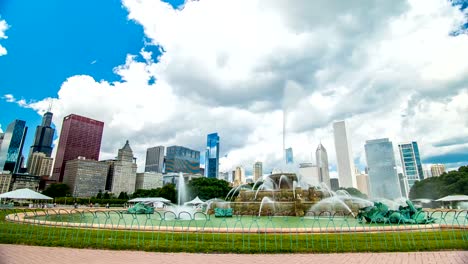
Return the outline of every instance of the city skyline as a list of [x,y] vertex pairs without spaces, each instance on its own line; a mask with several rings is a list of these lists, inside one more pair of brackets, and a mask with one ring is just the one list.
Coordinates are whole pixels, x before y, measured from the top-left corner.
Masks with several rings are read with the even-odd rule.
[[[220,171],[229,171],[240,164],[250,171],[255,160],[263,161],[264,171],[269,171],[284,158],[281,149],[283,111],[288,111],[288,145],[294,149],[295,163],[310,161],[311,150],[320,142],[329,150],[330,176],[336,177],[336,161],[330,123],[346,119],[352,134],[353,159],[361,171],[365,166],[364,144],[367,139],[387,137],[396,143],[410,139],[419,142],[422,164],[444,163],[449,170],[468,163],[468,142],[464,139],[468,129],[465,122],[466,102],[468,97],[467,62],[461,58],[468,56],[464,34],[466,9],[436,0],[425,3],[398,1],[389,6],[371,4],[376,11],[375,16],[364,16],[362,8],[353,3],[343,8],[330,3],[322,8],[331,12],[318,13],[313,3],[302,2],[300,10],[274,3],[267,9],[280,20],[274,21],[263,11],[261,1],[254,5],[241,1],[228,1],[226,8],[209,0],[188,2],[181,9],[180,2],[171,6],[157,1],[151,7],[145,2],[99,3],[90,11],[84,2],[50,8],[52,4],[32,4],[37,13],[24,13],[21,5],[13,2],[0,11],[0,69],[1,109],[0,123],[2,131],[14,119],[27,120],[27,127],[34,128],[52,103],[56,130],[55,143],[56,149],[63,116],[74,113],[106,122],[100,156],[104,159],[113,158],[121,140],[130,139],[140,168],[144,168],[145,149],[157,145],[181,145],[204,152],[206,134],[216,130],[223,138],[220,156]],[[36,24],[42,26],[44,41],[31,46],[27,44]],[[23,151],[25,158],[32,142],[33,133],[28,133]],[[86,10],[89,18],[85,23],[78,23],[80,10]],[[58,37],[61,32],[71,32],[66,43]],[[245,13],[238,10],[248,10],[244,25],[236,22]],[[348,14],[335,20],[335,13]],[[425,47],[421,48],[419,39],[425,39]],[[327,35],[328,27],[336,29]],[[24,79],[25,68],[29,77]],[[365,25],[378,25],[370,29]],[[108,28],[115,28],[116,35]],[[153,17],[149,13],[161,15]]]

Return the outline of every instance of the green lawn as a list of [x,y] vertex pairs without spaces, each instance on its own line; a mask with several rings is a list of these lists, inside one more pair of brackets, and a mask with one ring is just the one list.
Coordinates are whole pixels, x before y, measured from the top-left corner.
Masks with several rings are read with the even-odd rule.
[[[315,253],[338,252],[369,252],[412,251],[447,250],[453,249],[468,250],[468,230],[450,230],[380,233],[349,233],[327,234],[296,234],[293,227],[290,234],[267,234],[263,233],[249,234],[227,234],[206,232],[192,233],[158,232],[148,232],[67,228],[43,226],[8,222],[4,220],[6,211],[2,210],[0,214],[0,243],[23,244],[31,245],[107,249],[156,251],[164,252],[247,253]],[[213,228],[209,231],[216,232]]]

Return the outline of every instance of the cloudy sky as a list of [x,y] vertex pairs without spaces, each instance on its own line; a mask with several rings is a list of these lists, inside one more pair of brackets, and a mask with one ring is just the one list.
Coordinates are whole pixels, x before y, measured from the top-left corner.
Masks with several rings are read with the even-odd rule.
[[71,113],[87,116],[105,122],[101,159],[114,157],[128,138],[138,160],[139,170],[143,169],[146,148],[158,145],[181,145],[203,151],[208,133],[218,132],[221,138],[221,171],[228,171],[241,164],[250,172],[254,161],[263,161],[265,172],[277,167],[282,158],[282,110],[287,112],[287,130],[286,145],[293,148],[295,163],[310,162],[320,141],[327,148],[332,169],[336,172],[332,122],[346,119],[351,134],[354,159],[361,169],[365,168],[364,140],[388,137],[395,144],[410,140],[419,142],[423,163],[443,163],[452,169],[468,162],[468,1],[428,0],[368,0],[358,1],[210,0],[188,1],[131,0],[115,1],[29,1],[27,8],[22,1],[6,0],[0,2],[0,123],[3,130],[15,118],[26,120],[30,128],[25,154],[31,143],[34,131],[49,103],[53,102],[54,123],[59,133],[63,117]]

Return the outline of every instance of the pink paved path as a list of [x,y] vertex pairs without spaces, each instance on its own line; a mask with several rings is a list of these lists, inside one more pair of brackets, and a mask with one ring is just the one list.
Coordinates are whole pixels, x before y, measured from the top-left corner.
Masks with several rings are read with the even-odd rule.
[[415,263],[420,264],[436,264],[440,263],[461,264],[468,263],[468,251],[417,252],[409,253],[357,253],[335,254],[288,254],[266,255],[226,254],[200,254],[178,253],[159,253],[135,251],[121,251],[44,247],[0,244],[0,264],[52,264],[79,263],[92,264],[96,263],[129,264],[139,263],[176,264],[203,263],[203,264],[220,263],[224,264],[239,263],[247,264],[252,263],[263,263],[267,264],[284,262],[282,264],[299,263],[319,263],[330,264],[334,263],[353,264],[377,264],[384,263],[411,264]]

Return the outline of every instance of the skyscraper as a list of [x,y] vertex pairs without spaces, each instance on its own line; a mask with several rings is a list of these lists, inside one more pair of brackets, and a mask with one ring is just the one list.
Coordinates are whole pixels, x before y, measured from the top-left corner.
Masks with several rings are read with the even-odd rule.
[[416,181],[419,181],[424,179],[423,169],[422,166],[417,142],[413,142],[403,143],[399,144],[399,151],[404,174],[406,178],[408,186],[407,187],[408,193]]
[[339,179],[337,178],[330,178],[330,182],[331,188],[332,191],[336,191],[340,188]]
[[41,176],[45,176],[49,177],[52,169],[53,162],[53,158],[47,157],[45,153],[39,152],[35,152],[31,154],[31,155],[28,159],[28,164],[27,171],[30,175]]
[[301,181],[306,183],[310,185],[311,186],[319,186],[320,184],[319,175],[319,171],[317,167],[317,166],[312,163],[300,163],[299,165],[299,169],[298,171],[301,177]]
[[104,123],[96,120],[74,114],[70,114],[64,118],[60,135],[52,177],[51,178],[62,183],[66,161],[77,159],[79,157],[83,157],[92,160],[98,160],[99,156]]
[[374,198],[382,198],[391,199],[400,198],[401,194],[399,180],[397,173],[392,142],[387,138],[383,138],[384,139],[366,140],[365,149],[370,185],[370,196]]
[[164,155],[165,147],[163,146],[155,146],[157,147],[148,148],[146,154],[145,168],[145,172],[157,172],[162,173],[163,171],[164,159]]
[[200,152],[185,147],[179,146],[171,146],[167,148],[166,158],[165,173],[178,173],[180,172],[185,173],[195,174],[199,173],[200,161]]
[[345,121],[340,121],[333,124],[335,146],[337,161],[338,174],[339,178],[340,187],[352,187],[357,188],[357,184],[354,175],[354,164],[352,152],[352,148],[349,137],[349,134],[347,130]]
[[205,176],[209,178],[218,178],[219,170],[219,143],[220,139],[217,133],[211,133],[213,134],[208,134],[207,139],[207,145],[205,157]]
[[136,178],[136,174],[137,168],[136,159],[133,155],[133,151],[130,146],[128,139],[125,144],[122,148],[118,150],[118,155],[116,160],[107,161],[110,166],[105,186],[106,186],[106,189],[115,194],[118,195],[122,192],[129,194],[135,192]]
[[325,183],[331,189],[329,173],[328,157],[327,152],[323,145],[320,143],[317,148],[316,151],[316,163],[318,171],[319,181]]
[[253,179],[255,183],[257,180],[262,178],[263,176],[262,162],[256,161],[253,168]]
[[1,147],[4,137],[5,134],[4,133],[0,133],[0,150],[1,148]]
[[235,170],[234,175],[233,186],[238,186],[246,183],[245,175],[245,171],[243,167],[241,166],[237,166]]
[[285,148],[285,152],[286,164],[290,164],[294,163],[293,153],[293,149],[291,147],[286,149]]
[[434,164],[433,166],[432,164],[430,168],[432,177],[436,177],[442,175],[445,171],[445,166],[442,164]]
[[94,160],[88,160],[81,157],[76,159],[67,161],[65,167],[64,173],[63,182],[69,186],[71,192],[74,197],[89,197],[96,196],[100,190],[104,191],[106,185],[106,181],[109,165],[105,163]]
[[18,172],[21,165],[22,153],[22,149],[24,144],[24,140],[26,136],[27,130],[26,122],[22,120],[16,120],[9,124],[5,133],[0,150],[0,170],[10,171],[14,173]]
[[55,131],[56,130],[51,127],[52,123],[52,118],[53,114],[50,112],[46,112],[43,116],[41,125],[36,127],[36,130],[33,145],[31,146],[29,156],[30,156],[35,152],[39,152],[44,153],[47,157],[51,157],[53,139]]

